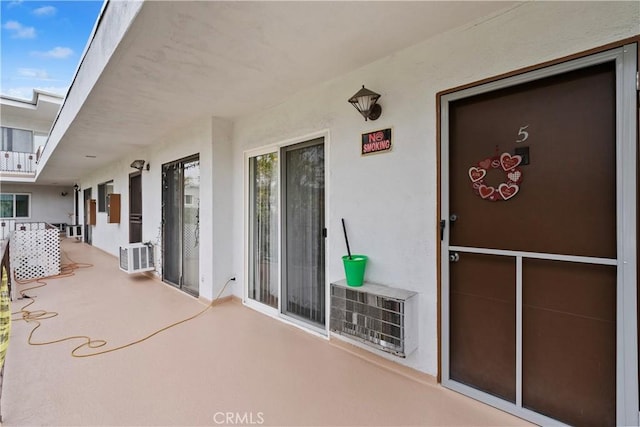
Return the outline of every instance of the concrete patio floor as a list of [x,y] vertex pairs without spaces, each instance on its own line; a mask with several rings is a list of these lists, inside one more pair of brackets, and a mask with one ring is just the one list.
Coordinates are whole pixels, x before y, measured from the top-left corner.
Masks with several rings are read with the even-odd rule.
[[[42,346],[28,346],[27,337],[33,325],[20,321],[14,322],[6,363],[1,405],[4,425],[152,425],[175,426],[210,425],[319,426],[380,426],[475,425],[498,426],[527,425],[525,421],[441,387],[431,377],[424,375],[411,376],[394,371],[393,364],[364,359],[359,353],[310,334],[249,309],[233,299],[214,306],[200,317],[166,331],[140,344],[118,351],[89,358],[73,358],[70,354],[81,340]],[[205,307],[203,303],[157,280],[144,275],[130,276],[119,271],[116,258],[87,245],[66,238],[62,247],[72,260],[95,265],[78,271],[73,277],[48,281],[48,286],[27,292],[37,300],[29,310],[39,309],[58,312],[60,316],[44,321],[34,335],[35,342],[46,341],[72,335],[85,335],[109,341],[102,349],[80,351],[86,353],[115,347],[138,339],[171,323],[193,315]],[[13,312],[18,311],[27,301],[13,301]]]

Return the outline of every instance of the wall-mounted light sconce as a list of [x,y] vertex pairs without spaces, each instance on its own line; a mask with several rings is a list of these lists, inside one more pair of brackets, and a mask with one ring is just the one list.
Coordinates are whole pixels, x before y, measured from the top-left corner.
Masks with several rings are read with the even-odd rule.
[[381,106],[377,102],[381,95],[367,89],[363,85],[361,89],[348,100],[362,115],[365,119],[365,121],[369,120],[375,120],[379,118],[381,114]]
[[64,197],[68,195],[68,192],[67,191],[63,191],[62,193],[61,191],[61,196]]
[[[140,171],[144,168],[145,164],[145,160],[135,160],[131,163],[130,167],[134,168]],[[149,171],[150,169],[150,164],[147,164],[146,166],[146,170]]]
[[79,188],[78,184],[74,184],[74,188],[73,186],[75,192],[81,191],[80,190],[80,186]]

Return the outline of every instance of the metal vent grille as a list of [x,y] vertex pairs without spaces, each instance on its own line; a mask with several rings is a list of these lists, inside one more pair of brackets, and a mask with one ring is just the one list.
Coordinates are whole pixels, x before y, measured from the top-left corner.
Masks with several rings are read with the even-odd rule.
[[73,237],[82,238],[83,236],[83,230],[84,226],[82,225],[67,225],[66,228],[66,233],[67,237]]
[[120,248],[120,269],[128,273],[134,273],[154,270],[153,255],[153,246],[140,243],[137,243],[126,246]]
[[119,256],[120,262],[120,269],[125,270],[123,271],[128,271],[128,248],[126,247],[120,247],[120,258]]
[[378,285],[366,285],[357,290],[344,286],[339,282],[331,285],[331,314],[330,329],[334,332],[366,344],[373,347],[405,358],[414,349],[412,345],[407,345],[408,335],[412,335],[414,331],[408,331],[412,326],[407,315],[407,301],[413,297],[415,293],[386,287]]

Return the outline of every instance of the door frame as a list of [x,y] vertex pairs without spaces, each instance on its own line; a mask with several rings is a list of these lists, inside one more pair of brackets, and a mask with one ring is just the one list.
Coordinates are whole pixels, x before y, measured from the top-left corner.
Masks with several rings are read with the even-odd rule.
[[[329,200],[328,196],[330,183],[328,171],[330,149],[330,133],[328,129],[244,151],[243,167],[244,211],[244,266],[243,270],[245,279],[243,289],[243,304],[248,307],[308,332],[328,340],[329,336],[330,297],[329,286],[329,257],[330,253],[328,240],[325,240],[325,326],[321,328],[283,313],[282,308],[282,300],[283,284],[282,275],[283,261],[282,222],[283,218],[282,211],[282,153],[285,148],[311,141],[315,139],[323,138],[324,146],[325,212],[324,211],[325,228],[329,229]],[[278,307],[274,308],[249,298],[249,279],[250,245],[249,188],[250,184],[249,175],[249,158],[274,152],[278,153],[278,161],[277,174],[278,178],[277,199],[278,210],[277,215],[278,226],[277,237],[279,262],[278,269]]]
[[[143,207],[143,203],[142,196],[143,198],[142,189],[142,171],[138,171],[129,174],[129,216],[128,220],[129,226],[129,243],[139,243],[133,241],[132,235],[132,231],[131,222],[133,194],[131,190],[132,186],[131,185],[132,179],[139,176],[140,178],[140,201],[141,211],[142,211]],[[140,212],[140,232],[141,236],[140,243],[142,240],[142,226],[143,216],[142,218],[143,213]]]
[[[439,247],[440,293],[440,378],[444,386],[539,424],[562,424],[556,420],[450,379],[449,364],[449,260],[447,255],[449,251],[449,156],[449,103],[467,97],[530,82],[562,73],[615,60],[616,78],[616,232],[617,236],[616,345],[616,424],[637,425],[639,418],[638,389],[637,296],[637,244],[636,240],[637,210],[637,171],[636,98],[637,44],[627,44],[600,53],[596,53],[482,84],[439,95],[438,99],[439,117],[440,204],[438,219],[445,219],[446,223]],[[521,339],[521,331],[517,330],[516,343]]]

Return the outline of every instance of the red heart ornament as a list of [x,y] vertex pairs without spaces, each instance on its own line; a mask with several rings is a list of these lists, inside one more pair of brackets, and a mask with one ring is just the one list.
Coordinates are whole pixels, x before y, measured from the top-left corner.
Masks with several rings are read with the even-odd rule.
[[489,168],[491,165],[492,159],[490,158],[488,158],[478,163],[479,166],[484,169],[489,169]]
[[475,167],[470,167],[468,173],[470,178],[473,183],[477,182],[483,179],[486,175],[486,170],[484,169],[479,168]]
[[504,200],[508,200],[513,197],[517,194],[519,190],[519,186],[517,184],[513,183],[514,184],[508,183],[510,184],[501,183],[498,188],[498,191]]
[[494,187],[484,185],[480,185],[478,189],[480,195],[482,199],[486,199],[493,195],[496,190]]
[[522,158],[520,155],[516,155],[512,156],[508,153],[503,153],[500,157],[500,163],[504,171],[508,171],[520,165]]
[[516,170],[508,173],[507,174],[507,178],[513,182],[518,184],[522,177],[522,172],[518,170]]

